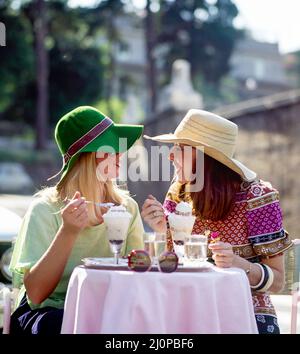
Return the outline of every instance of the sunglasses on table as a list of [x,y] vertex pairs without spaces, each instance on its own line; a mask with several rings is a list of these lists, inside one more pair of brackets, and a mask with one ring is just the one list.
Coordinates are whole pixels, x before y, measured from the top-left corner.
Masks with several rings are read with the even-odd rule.
[[[152,261],[150,256],[148,252],[144,250],[132,250],[128,256],[128,267],[132,270],[138,272],[145,272],[149,271],[152,267]],[[173,252],[166,251],[161,254],[158,258],[157,266],[159,271],[165,273],[170,273],[176,271],[178,266],[178,259],[177,255]]]

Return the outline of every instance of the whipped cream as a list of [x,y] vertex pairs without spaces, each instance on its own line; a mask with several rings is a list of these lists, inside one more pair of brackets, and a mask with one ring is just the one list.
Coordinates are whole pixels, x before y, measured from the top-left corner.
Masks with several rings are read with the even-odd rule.
[[105,226],[106,226],[108,238],[110,240],[125,240],[127,235],[128,230],[132,216],[132,214],[128,212],[124,206],[120,205],[121,206],[114,206],[109,209],[103,216]]
[[132,215],[129,213],[123,205],[118,205],[120,206],[114,206],[110,207],[108,211],[103,215],[103,219],[105,217],[111,217],[115,218],[119,217],[124,218],[131,218]]
[[175,210],[178,215],[189,216],[193,215],[192,214],[192,208],[190,204],[186,202],[182,201],[179,203],[178,203]]

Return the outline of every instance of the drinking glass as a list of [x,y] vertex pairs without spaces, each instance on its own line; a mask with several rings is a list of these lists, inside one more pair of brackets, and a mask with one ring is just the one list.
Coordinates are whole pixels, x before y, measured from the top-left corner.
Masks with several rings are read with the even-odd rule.
[[124,239],[120,239],[112,238],[109,237],[109,242],[110,248],[111,250],[114,255],[114,264],[118,264],[119,262],[119,257],[121,250],[123,244],[126,237]]
[[188,237],[186,237],[185,241],[184,250],[185,258],[185,263],[188,263],[201,266],[207,259],[207,236],[199,234],[193,234]]
[[177,239],[173,237],[173,242],[174,250],[177,255],[179,259],[179,264],[183,264],[184,262],[184,248],[186,237],[178,238]]
[[106,231],[109,243],[111,250],[114,255],[114,263],[117,264],[119,263],[119,256],[124,242],[127,236],[129,226],[132,215],[128,212],[124,206],[120,205],[118,206],[113,206],[106,212],[108,213],[103,214],[104,223],[106,227]]
[[154,264],[157,264],[158,262],[158,258],[166,249],[166,234],[164,233],[155,233],[154,244],[154,253],[153,260]]
[[157,264],[157,262],[159,255],[165,251],[166,247],[166,235],[162,233],[149,232],[145,232],[143,236],[144,236],[144,249],[149,255],[153,263],[153,264]]
[[144,250],[148,252],[148,253],[151,258],[152,259],[155,255],[154,243],[156,234],[154,233],[156,232],[145,232],[143,236],[144,246]]

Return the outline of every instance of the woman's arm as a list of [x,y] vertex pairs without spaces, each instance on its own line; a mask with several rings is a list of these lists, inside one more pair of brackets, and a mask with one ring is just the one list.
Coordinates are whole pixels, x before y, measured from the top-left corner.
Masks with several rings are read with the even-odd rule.
[[[262,276],[261,269],[258,265],[238,256],[233,253],[232,246],[228,243],[218,242],[209,246],[213,253],[213,258],[215,262],[216,266],[225,268],[230,267],[235,267],[240,268],[246,271],[249,271],[248,274],[250,285],[255,286],[260,282]],[[285,282],[284,257],[283,255],[279,255],[271,258],[266,258],[261,262],[267,265],[272,269],[274,275],[274,279],[272,284],[268,290],[273,292],[277,292],[281,291],[284,286]]]
[[[284,255],[278,256],[262,260],[262,263],[268,265],[272,270],[274,275],[274,279],[272,284],[268,290],[274,292],[279,292],[283,289],[285,282],[284,259]],[[244,269],[245,271],[250,270],[249,274],[248,274],[250,285],[254,286],[258,284],[262,276],[260,267],[254,263],[252,263],[236,255],[234,255],[233,267],[238,267]]]
[[63,222],[54,239],[48,249],[36,264],[28,271],[24,274],[24,283],[27,295],[33,303],[38,304],[42,302],[53,292],[60,280],[76,239],[80,231],[88,225],[88,216],[86,204],[84,199],[80,197],[80,193],[76,192],[72,200],[62,211],[62,216]]
[[149,195],[147,199],[145,201],[142,207],[142,210],[141,215],[145,221],[153,230],[154,231],[158,233],[165,233],[167,229],[166,218],[165,220],[164,210],[162,204],[156,200],[156,198],[151,195]]
[[277,255],[277,256],[266,259],[265,259],[261,262],[267,265],[273,270],[274,276],[274,280],[272,286],[268,289],[271,291],[275,293],[282,291],[285,285],[285,268],[284,255]]

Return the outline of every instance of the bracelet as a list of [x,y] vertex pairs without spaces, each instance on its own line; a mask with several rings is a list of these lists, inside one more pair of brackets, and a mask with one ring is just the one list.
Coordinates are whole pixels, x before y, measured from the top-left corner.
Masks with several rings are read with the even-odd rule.
[[256,288],[256,291],[261,291],[259,290],[264,289],[269,279],[269,273],[268,269],[264,264],[260,264],[261,266],[262,268],[263,266],[264,272],[264,278],[262,283],[260,287]]
[[268,290],[271,286],[274,280],[274,274],[271,268],[268,266],[264,264],[256,263],[261,269],[262,275],[260,280],[258,284],[253,286],[254,285],[250,285],[251,289],[256,290],[254,291],[264,292]]
[[263,267],[260,263],[254,263],[259,266],[261,270],[261,278],[258,284],[254,285],[250,285],[251,289],[256,290],[257,290],[263,286],[265,285],[262,285],[264,281],[264,280],[266,277],[266,273]]
[[269,277],[267,281],[264,286],[260,289],[256,291],[262,292],[265,292],[270,288],[273,283],[274,279],[274,275],[273,271],[270,267],[265,264],[263,265],[266,267]]

